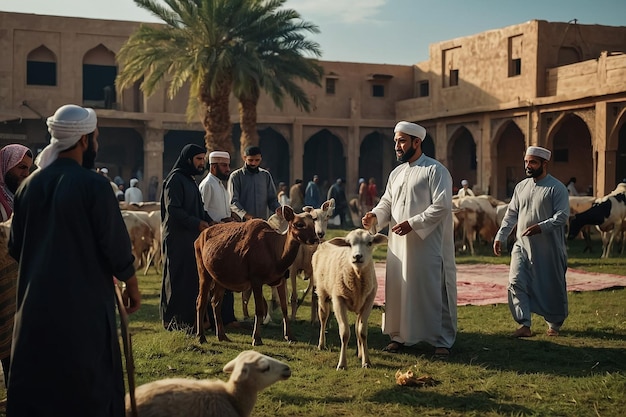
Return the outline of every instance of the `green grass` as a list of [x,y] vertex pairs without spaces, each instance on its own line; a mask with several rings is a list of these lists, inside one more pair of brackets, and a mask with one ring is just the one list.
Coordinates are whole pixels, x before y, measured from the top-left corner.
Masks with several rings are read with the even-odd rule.
[[[260,393],[253,415],[258,416],[614,416],[622,416],[626,407],[626,289],[610,290],[569,294],[570,314],[558,338],[544,336],[545,325],[540,317],[533,317],[537,336],[518,340],[507,337],[516,326],[506,305],[466,306],[459,308],[457,341],[450,357],[444,360],[433,358],[431,346],[419,344],[398,354],[382,352],[389,339],[380,330],[382,309],[375,309],[369,321],[369,341],[372,369],[362,369],[356,357],[354,331],[350,341],[347,371],[336,371],[340,345],[336,320],[331,318],[327,336],[328,349],[320,351],[316,348],[320,330],[307,322],[310,312],[309,297],[298,311],[298,321],[292,325],[298,342],[290,344],[283,340],[279,312],[273,313],[274,321],[262,329],[263,345],[254,349],[289,363],[293,373],[289,380],[279,382]],[[160,275],[139,276],[143,299],[142,309],[130,317],[137,384],[170,377],[212,378],[227,379],[221,367],[243,350],[251,349],[251,330],[234,330],[227,332],[232,342],[217,342],[214,335],[207,335],[208,343],[200,345],[195,338],[178,332],[170,333],[160,327],[158,310]],[[599,250],[591,257],[582,257],[582,247],[575,242],[571,248],[570,265],[581,269],[626,274],[626,257],[599,260]],[[423,388],[403,387],[395,383],[395,372],[410,370],[419,375],[429,375],[438,382],[435,386]],[[490,248],[480,247],[477,257],[458,255],[457,262],[508,262],[507,258],[490,256]],[[236,295],[236,314],[241,320],[241,297]],[[299,280],[299,290],[304,290],[306,282]],[[331,236],[346,232],[333,230]]]

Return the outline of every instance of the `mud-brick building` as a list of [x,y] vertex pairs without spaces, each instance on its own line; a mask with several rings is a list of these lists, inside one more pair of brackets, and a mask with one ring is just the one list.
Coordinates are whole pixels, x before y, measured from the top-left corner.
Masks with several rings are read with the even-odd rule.
[[[265,166],[271,171],[276,182],[301,178],[306,181],[316,173],[329,184],[339,177],[346,178],[350,195],[355,192],[358,177],[374,177],[381,188],[395,163],[392,128],[397,120],[415,121],[427,127],[429,134],[424,144],[425,152],[447,164],[457,184],[465,177],[477,188],[503,199],[511,194],[513,185],[523,177],[522,154],[528,144],[547,146],[555,151],[551,173],[564,181],[575,175],[580,193],[590,188],[596,196],[609,192],[626,173],[626,27],[613,27],[534,21],[430,45],[429,60],[412,66],[321,61],[326,71],[321,86],[303,85],[314,103],[312,112],[304,114],[287,101],[282,109],[276,108],[268,97],[261,97],[258,108],[258,125]],[[199,122],[188,123],[184,114],[188,96],[185,90],[170,101],[163,90],[145,98],[137,86],[117,92],[113,81],[120,69],[114,56],[140,23],[0,12],[0,121],[0,146],[16,142],[25,144],[37,152],[49,141],[44,120],[63,104],[72,103],[93,107],[97,111],[101,135],[98,163],[128,181],[133,175],[141,179],[146,198],[156,189],[186,143],[202,144],[204,133]],[[234,148],[238,150],[240,130],[235,99],[231,103]],[[238,157],[233,157],[233,166],[242,165]]]

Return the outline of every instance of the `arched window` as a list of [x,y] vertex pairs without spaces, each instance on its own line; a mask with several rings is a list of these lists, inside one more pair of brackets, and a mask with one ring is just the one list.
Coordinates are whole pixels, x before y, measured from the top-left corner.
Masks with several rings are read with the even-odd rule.
[[57,66],[55,54],[43,45],[30,52],[27,57],[26,74],[27,85],[57,86]]
[[115,93],[115,79],[117,75],[117,68],[115,60],[115,54],[101,44],[85,53],[83,60],[83,103],[92,107],[103,108],[113,108],[116,102]]

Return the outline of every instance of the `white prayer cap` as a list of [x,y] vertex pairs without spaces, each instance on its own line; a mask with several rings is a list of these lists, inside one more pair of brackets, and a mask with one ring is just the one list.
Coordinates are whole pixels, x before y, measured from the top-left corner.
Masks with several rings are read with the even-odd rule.
[[36,158],[35,163],[40,169],[44,168],[57,159],[59,153],[70,148],[77,143],[82,136],[94,132],[97,126],[97,117],[95,111],[90,108],[85,108],[72,104],[61,106],[55,113],[55,114],[47,119],[48,130],[51,136],[50,142]]
[[468,181],[464,179],[464,180],[461,181],[461,184],[462,186],[469,185],[469,182]]
[[222,151],[214,151],[209,154],[209,163],[229,163],[230,161],[230,156],[228,152]]
[[417,124],[404,121],[400,121],[402,122],[398,122],[394,129],[394,133],[401,132],[407,134],[411,136],[417,137],[423,140],[426,136],[426,129],[423,127]]
[[132,178],[130,181],[130,186],[133,187],[139,183],[137,182],[139,182],[137,178]]
[[549,161],[551,156],[551,151],[547,149],[541,147],[535,146],[529,146],[526,152],[526,155],[535,156],[539,157],[547,161]]
[[108,170],[106,167],[104,167],[100,169],[100,172],[104,174],[108,174],[109,171]]

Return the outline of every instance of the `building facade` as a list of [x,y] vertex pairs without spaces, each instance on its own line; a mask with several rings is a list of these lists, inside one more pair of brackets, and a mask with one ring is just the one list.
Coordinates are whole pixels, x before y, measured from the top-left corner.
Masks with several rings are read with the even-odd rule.
[[[258,104],[258,126],[264,166],[271,171],[275,181],[293,182],[297,177],[307,181],[315,174],[330,186],[336,178],[345,178],[349,196],[356,193],[358,177],[375,178],[382,190],[389,172],[396,166],[393,145],[393,127],[398,119],[417,122],[425,126],[429,134],[423,145],[425,152],[443,162],[450,169],[456,185],[467,178],[474,188],[503,199],[511,195],[514,184],[524,177],[522,158],[526,145],[548,146],[555,152],[550,172],[564,182],[576,176],[579,192],[602,196],[626,176],[626,28],[532,21],[525,23],[430,45],[430,60],[411,66],[321,61],[326,73],[321,86],[303,85],[313,104],[311,113],[302,112],[287,100],[280,110],[264,95]],[[8,52],[0,62],[0,146],[21,142],[36,152],[49,142],[44,119],[67,102],[92,107],[97,111],[101,135],[98,165],[108,167],[110,176],[138,177],[147,199],[158,199],[158,186],[186,143],[203,144],[204,130],[199,122],[188,122],[185,115],[188,96],[185,90],[169,101],[164,88],[145,98],[138,86],[117,92],[114,83],[119,67],[114,55],[141,23],[0,12],[0,49]],[[238,109],[234,98],[230,101],[234,149],[239,149]],[[233,155],[233,166],[241,166],[241,159]]]

